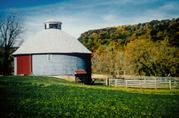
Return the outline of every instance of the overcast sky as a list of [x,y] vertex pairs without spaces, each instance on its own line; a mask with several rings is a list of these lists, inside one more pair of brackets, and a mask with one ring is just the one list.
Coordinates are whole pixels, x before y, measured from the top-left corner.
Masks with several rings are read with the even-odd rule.
[[62,30],[72,35],[77,38],[81,35],[80,34],[91,29],[96,29],[113,26],[139,23],[146,22],[153,20],[170,19],[179,17],[179,0],[0,0],[0,16],[5,15],[11,12],[14,12],[23,17],[23,20],[26,31],[26,36],[33,35],[44,28],[43,22],[50,20],[57,20],[62,22]]

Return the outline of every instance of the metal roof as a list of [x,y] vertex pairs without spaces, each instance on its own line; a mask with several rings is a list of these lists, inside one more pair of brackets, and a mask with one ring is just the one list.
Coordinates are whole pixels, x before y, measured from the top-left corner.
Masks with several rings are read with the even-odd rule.
[[30,54],[48,53],[88,53],[90,54],[91,52],[77,40],[77,39],[66,33],[61,30],[57,29],[43,29],[45,30],[41,31],[36,35],[31,37],[24,42],[13,54],[13,55]]

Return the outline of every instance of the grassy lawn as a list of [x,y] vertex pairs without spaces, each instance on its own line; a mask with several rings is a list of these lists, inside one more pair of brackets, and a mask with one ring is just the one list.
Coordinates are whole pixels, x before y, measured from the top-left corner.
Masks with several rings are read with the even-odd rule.
[[12,76],[7,77],[0,77],[0,117],[43,117],[41,118],[48,117],[74,117],[78,118],[79,117],[83,118],[90,117],[110,118],[117,117],[126,117],[124,118],[133,117],[137,118],[142,117],[151,117],[158,118],[162,117],[171,118],[179,117],[179,90],[168,90],[136,89],[131,89],[112,87],[108,87],[104,86],[96,85],[89,86],[89,85],[76,84],[65,80],[48,77],[34,77],[28,76],[24,77]]

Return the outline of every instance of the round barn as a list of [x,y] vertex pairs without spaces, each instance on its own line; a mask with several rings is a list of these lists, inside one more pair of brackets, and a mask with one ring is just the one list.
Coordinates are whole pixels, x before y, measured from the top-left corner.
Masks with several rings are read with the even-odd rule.
[[91,80],[91,52],[77,40],[77,39],[66,33],[61,30],[61,24],[63,23],[54,21],[52,22],[45,22],[44,25],[45,25],[44,30],[31,37],[27,40],[13,53],[14,57],[14,74],[17,75],[49,75],[74,76],[75,71],[81,69],[85,70],[89,79]]

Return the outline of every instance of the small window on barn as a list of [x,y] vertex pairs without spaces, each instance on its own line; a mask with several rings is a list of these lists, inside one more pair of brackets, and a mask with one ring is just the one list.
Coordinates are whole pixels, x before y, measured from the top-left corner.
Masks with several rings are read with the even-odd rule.
[[50,54],[47,55],[47,59],[48,61],[52,60],[52,55]]
[[58,28],[58,24],[49,24],[49,28],[52,28],[57,29]]

